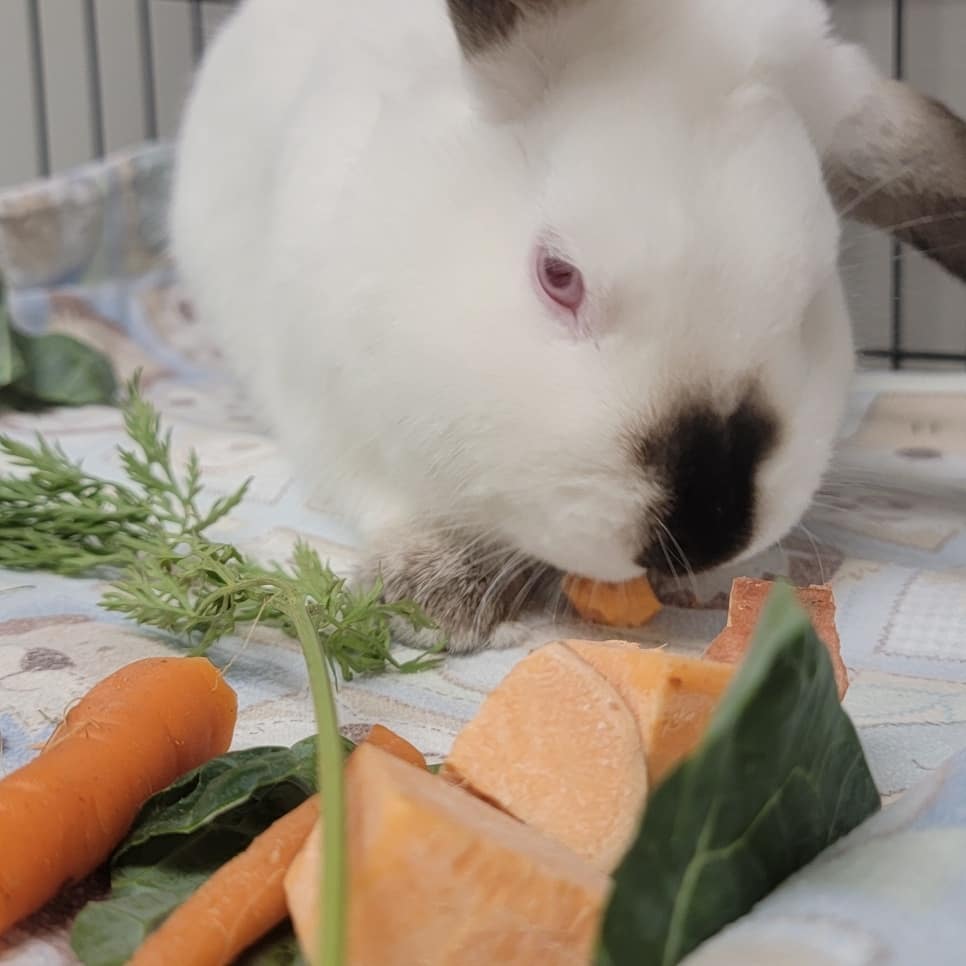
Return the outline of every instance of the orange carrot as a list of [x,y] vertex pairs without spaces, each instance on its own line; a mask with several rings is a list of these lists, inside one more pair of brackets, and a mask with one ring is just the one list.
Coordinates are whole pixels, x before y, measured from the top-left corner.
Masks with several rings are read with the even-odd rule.
[[0,934],[55,896],[62,886],[85,877],[102,864],[125,836],[145,801],[184,773],[227,750],[233,737],[237,709],[236,695],[206,658],[160,658],[135,661],[99,683],[69,712],[39,757],[0,781]]
[[[130,961],[129,966],[225,966],[231,963],[247,948],[281,922],[288,913],[283,883],[285,875],[319,818],[319,798],[317,794],[272,824],[243,851],[221,867],[183,903],[144,942]],[[425,759],[414,747],[389,729],[376,724],[363,742],[376,745],[393,756],[426,769]]]
[[175,910],[162,925],[149,936],[132,957],[128,966],[204,966],[232,963],[242,952],[286,918],[287,910],[283,882],[289,867],[317,822],[319,814],[319,798],[316,794],[275,822],[243,851],[224,865]]
[[365,739],[366,743],[376,745],[396,757],[427,771],[427,763],[421,752],[403,738],[381,725],[377,724],[372,726]]

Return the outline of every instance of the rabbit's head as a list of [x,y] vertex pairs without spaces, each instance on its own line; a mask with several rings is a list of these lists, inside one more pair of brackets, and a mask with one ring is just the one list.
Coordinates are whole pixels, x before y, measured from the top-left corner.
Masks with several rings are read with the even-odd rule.
[[824,5],[809,1],[648,3],[608,0],[475,3],[450,0],[461,63],[461,86],[438,94],[437,129],[418,116],[408,142],[374,163],[359,182],[362,226],[339,236],[345,278],[363,253],[378,269],[364,286],[353,285],[355,333],[378,377],[379,416],[373,412],[373,381],[362,380],[368,397],[345,402],[350,420],[365,411],[366,437],[383,439],[386,483],[407,511],[450,520],[557,567],[605,580],[627,579],[644,567],[699,570],[764,548],[796,523],[821,479],[835,441],[852,364],[849,320],[836,268],[840,223],[829,181],[831,155],[850,119],[882,86],[860,53],[829,40]]
[[415,597],[448,627],[467,630],[459,646],[478,646],[471,624],[496,626],[527,593],[518,568],[538,563],[603,580],[627,579],[647,567],[678,571],[711,567],[763,548],[795,524],[820,480],[836,439],[852,364],[849,319],[836,266],[842,213],[891,229],[962,275],[966,264],[966,126],[942,107],[878,75],[861,52],[832,38],[822,0],[511,0],[340,4],[307,0],[248,0],[211,52],[188,111],[175,196],[175,249],[202,313],[223,331],[226,350],[329,502],[360,525],[391,595]]

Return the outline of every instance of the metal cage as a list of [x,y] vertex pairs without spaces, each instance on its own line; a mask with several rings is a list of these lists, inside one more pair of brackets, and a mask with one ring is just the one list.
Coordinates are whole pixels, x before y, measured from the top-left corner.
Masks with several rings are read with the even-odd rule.
[[[891,263],[889,277],[891,314],[888,347],[867,346],[860,349],[861,354],[868,359],[886,359],[893,370],[904,368],[911,362],[966,364],[966,318],[963,322],[964,336],[964,348],[962,352],[912,350],[907,347],[907,331],[905,279],[905,250],[899,242],[894,241],[891,245]],[[897,80],[906,79],[906,51],[911,8],[907,0],[892,0],[892,71]]]

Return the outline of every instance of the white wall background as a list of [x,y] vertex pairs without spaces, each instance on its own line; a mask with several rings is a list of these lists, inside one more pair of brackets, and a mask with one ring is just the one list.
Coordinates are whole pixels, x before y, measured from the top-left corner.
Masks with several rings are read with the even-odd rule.
[[[42,32],[42,74],[49,125],[49,159],[52,170],[61,170],[95,156],[97,144],[89,119],[93,95],[88,68],[91,52],[85,38],[85,19],[93,13],[96,20],[96,50],[100,65],[104,146],[109,151],[141,141],[152,133],[144,102],[151,100],[160,136],[169,136],[174,129],[193,64],[194,24],[189,0],[0,0],[0,187],[26,180],[39,173],[35,101],[31,69],[29,20],[35,8]],[[906,75],[910,81],[966,116],[966,0],[906,0]],[[915,252],[902,255],[904,348],[916,351],[966,353],[966,289],[947,278]],[[864,348],[886,348],[890,345],[892,309],[892,247],[886,239],[863,229],[849,229],[842,264],[855,316],[857,342]],[[833,8],[842,32],[866,44],[884,69],[892,70],[893,0],[834,0]],[[227,7],[212,0],[200,0],[203,31],[210,36],[227,13]],[[140,26],[145,17],[150,27],[149,57],[153,63],[153,97],[146,83]]]

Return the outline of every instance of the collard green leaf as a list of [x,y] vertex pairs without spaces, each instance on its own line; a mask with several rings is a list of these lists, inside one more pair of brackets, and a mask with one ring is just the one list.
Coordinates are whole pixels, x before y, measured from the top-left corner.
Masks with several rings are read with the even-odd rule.
[[604,918],[600,966],[673,966],[708,937],[747,912],[774,888],[878,809],[881,802],[853,725],[839,703],[829,656],[788,588],[778,588],[766,608],[750,650],[720,706],[699,749],[653,792],[636,839],[615,874],[615,887]]
[[113,402],[117,387],[111,363],[102,353],[64,334],[56,333],[39,336],[26,336],[14,332],[12,342],[22,358],[22,370],[13,385],[19,395],[42,403],[57,405],[80,405]]
[[[313,738],[308,738],[289,749],[281,747],[252,748],[220,756],[181,778],[146,803],[131,832],[113,856],[110,898],[89,903],[76,918],[70,937],[74,952],[86,966],[119,966],[127,961],[146,936],[223,864],[245,849],[257,835],[316,790]],[[251,962],[267,965],[295,962],[289,956],[291,944],[276,936],[251,954],[262,957]]]

